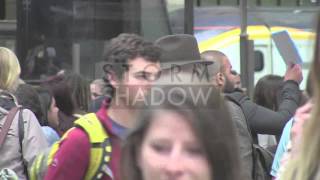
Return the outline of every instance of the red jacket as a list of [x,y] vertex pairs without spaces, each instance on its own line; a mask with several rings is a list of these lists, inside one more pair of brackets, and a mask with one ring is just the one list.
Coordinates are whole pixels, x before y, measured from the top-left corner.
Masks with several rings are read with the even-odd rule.
[[[55,154],[53,162],[49,167],[46,175],[44,180],[66,180],[64,179],[77,180],[84,179],[88,166],[89,162],[90,152],[90,144],[89,139],[86,133],[82,130],[78,128],[74,128],[68,135],[61,143],[59,150]],[[111,160],[109,163],[109,167],[110,167],[116,180],[119,180],[120,151],[121,139],[113,132],[112,127],[112,120],[107,116],[107,112],[106,107],[102,105],[100,109],[96,114],[98,118],[102,123],[107,132],[110,137],[112,147]],[[105,175],[102,179],[107,180],[111,180],[111,178]]]

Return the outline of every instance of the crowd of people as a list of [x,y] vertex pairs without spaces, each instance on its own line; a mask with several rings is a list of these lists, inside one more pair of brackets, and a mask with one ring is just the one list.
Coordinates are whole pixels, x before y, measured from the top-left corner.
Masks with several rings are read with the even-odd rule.
[[[78,73],[62,71],[45,79],[38,85],[27,85],[20,77],[21,68],[14,52],[7,48],[0,46],[0,179],[44,179],[48,180],[71,179],[140,180],[184,179],[189,180],[265,180],[270,179],[315,180],[320,178],[319,162],[320,144],[319,125],[320,79],[320,18],[317,31],[314,61],[310,72],[306,93],[298,88],[303,79],[301,65],[295,64],[288,66],[284,76],[267,75],[257,82],[253,99],[249,97],[241,86],[240,75],[234,71],[227,55],[217,50],[211,50],[200,53],[195,36],[183,34],[170,35],[159,38],[154,42],[150,42],[135,34],[121,34],[111,40],[105,50],[103,69],[105,73],[103,78],[90,81]],[[272,166],[261,160],[262,156],[257,155],[258,149],[271,154]]]

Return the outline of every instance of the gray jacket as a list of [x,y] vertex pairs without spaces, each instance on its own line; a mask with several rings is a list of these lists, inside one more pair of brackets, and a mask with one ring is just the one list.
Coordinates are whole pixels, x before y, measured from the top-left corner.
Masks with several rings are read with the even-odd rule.
[[293,81],[285,81],[280,92],[279,102],[279,106],[278,111],[273,111],[269,109],[262,106],[258,105],[248,98],[249,97],[238,91],[226,95],[231,96],[236,98],[238,102],[241,106],[244,114],[249,124],[252,133],[266,134],[275,135],[281,135],[283,129],[288,120],[293,116],[300,103],[301,93],[299,87],[297,83]]
[[[249,132],[265,134],[274,134],[276,135],[281,133],[284,126],[289,119],[294,115],[295,111],[298,107],[300,99],[300,92],[298,84],[292,81],[285,81],[283,87],[281,90],[281,94],[279,106],[279,111],[273,111],[266,108],[258,105],[251,101],[248,96],[247,96],[241,92],[237,91],[226,95],[228,101],[227,102],[231,117],[234,123],[239,144],[239,151],[242,168],[243,175],[246,179],[251,180],[252,178],[253,165],[252,152],[252,138]],[[250,132],[249,128],[252,130]]]
[[[8,168],[13,170],[18,176],[21,180],[26,179],[24,172],[24,167],[22,159],[24,159],[27,166],[31,164],[35,157],[44,149],[48,146],[44,135],[36,117],[30,110],[24,109],[22,112],[22,117],[24,125],[24,138],[22,141],[22,148],[21,150],[19,139],[18,120],[19,122],[19,111],[16,115],[12,123],[3,145],[0,149],[0,170],[4,168]],[[4,108],[0,106],[0,127],[2,127],[6,118],[8,111]]]
[[227,100],[226,103],[229,109],[230,115],[235,127],[238,145],[239,145],[239,151],[241,167],[241,171],[243,176],[243,179],[247,180],[251,180],[252,178],[253,165],[252,152],[252,141],[251,137],[250,132],[247,125],[246,120],[241,108],[236,103]]

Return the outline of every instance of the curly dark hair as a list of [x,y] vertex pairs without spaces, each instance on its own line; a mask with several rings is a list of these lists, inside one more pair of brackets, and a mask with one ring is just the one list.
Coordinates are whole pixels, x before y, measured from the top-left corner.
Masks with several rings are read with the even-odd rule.
[[129,61],[138,57],[141,57],[151,62],[158,62],[160,58],[160,48],[154,45],[153,43],[146,41],[141,37],[135,34],[128,34],[124,33],[110,40],[110,44],[106,47],[104,57],[105,62],[106,60],[108,66],[104,66],[104,70],[107,74],[111,70],[116,74],[118,78],[121,78],[123,74],[127,69],[125,68]]

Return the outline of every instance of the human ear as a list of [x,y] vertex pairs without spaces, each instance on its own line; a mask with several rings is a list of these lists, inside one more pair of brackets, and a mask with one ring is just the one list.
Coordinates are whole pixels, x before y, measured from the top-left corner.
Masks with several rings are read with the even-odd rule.
[[216,80],[217,78],[216,82],[217,80],[217,85],[220,87],[224,87],[225,83],[225,75],[224,77],[223,73],[219,72],[216,76],[217,76]]

